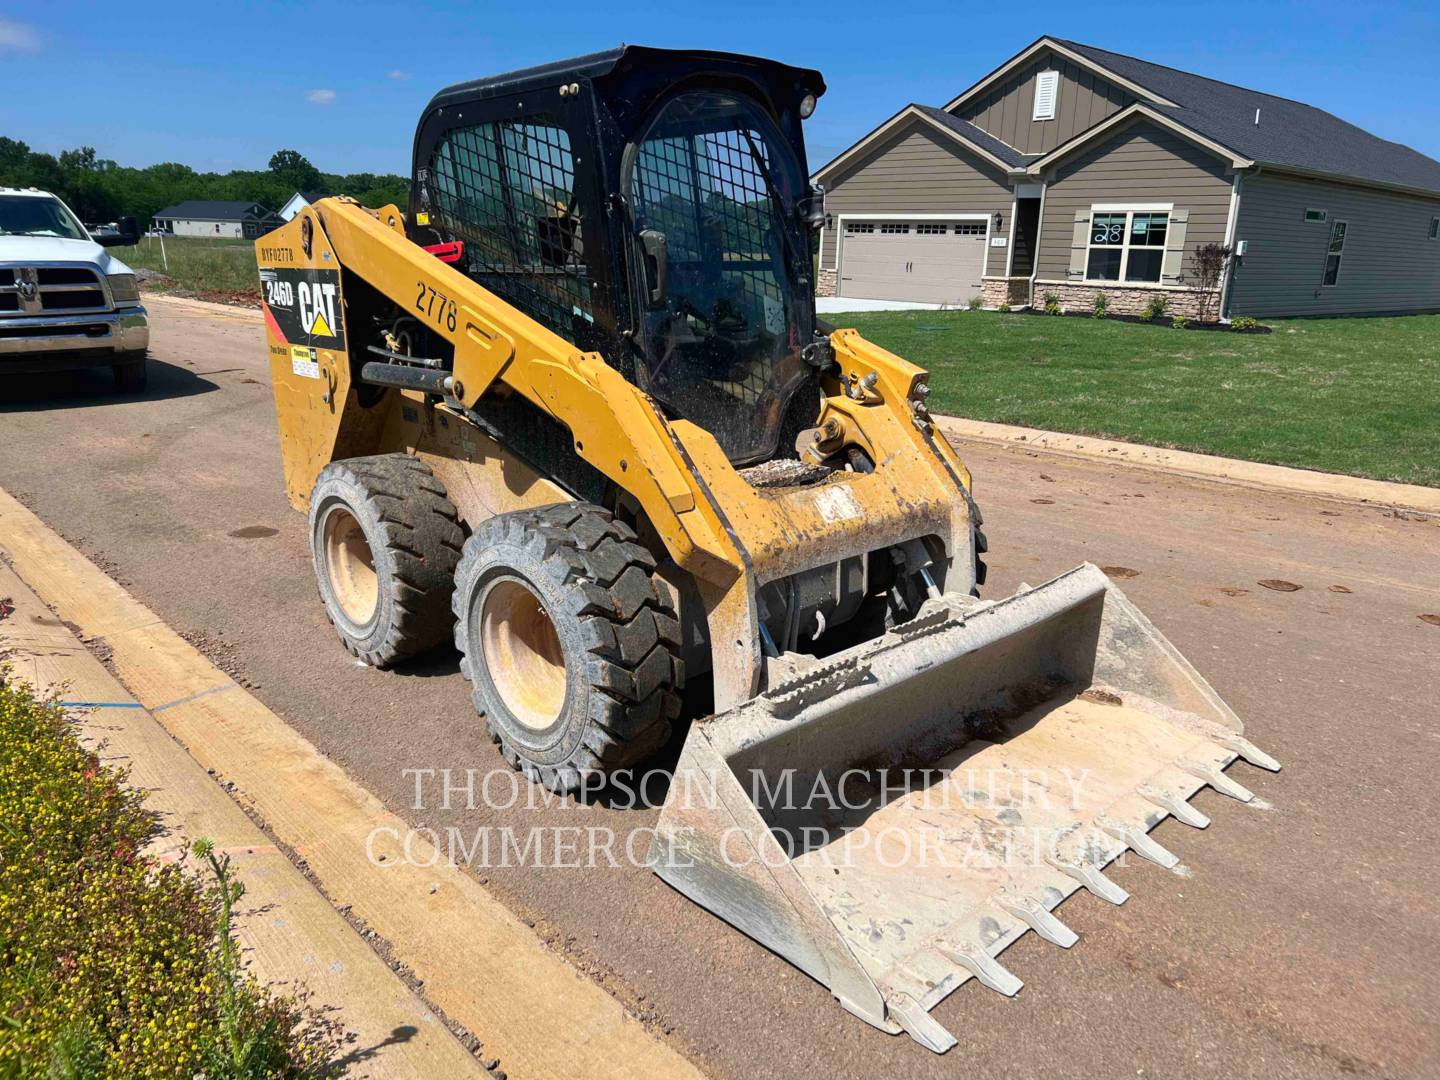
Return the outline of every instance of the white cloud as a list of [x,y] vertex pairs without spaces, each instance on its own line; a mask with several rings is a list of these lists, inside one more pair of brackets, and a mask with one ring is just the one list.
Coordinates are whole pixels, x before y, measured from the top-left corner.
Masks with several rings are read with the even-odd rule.
[[331,105],[336,101],[337,95],[335,91],[330,89],[314,89],[307,92],[306,97],[307,101],[313,104],[325,106]]
[[33,51],[39,48],[39,37],[31,27],[25,24],[5,19],[0,19],[0,50],[9,49],[20,51]]
[[397,69],[387,72],[390,79],[399,81],[408,80],[411,76],[409,72],[404,71]]

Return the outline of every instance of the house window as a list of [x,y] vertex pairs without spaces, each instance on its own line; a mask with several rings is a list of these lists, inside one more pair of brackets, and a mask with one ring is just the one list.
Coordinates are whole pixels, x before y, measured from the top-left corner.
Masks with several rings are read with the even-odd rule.
[[1336,286],[1347,230],[1347,223],[1343,221],[1337,221],[1333,224],[1326,258],[1322,286]]
[[865,222],[851,223],[847,222],[845,228],[846,235],[851,236],[865,234],[873,234],[874,230],[874,223]]
[[882,223],[879,230],[883,234],[895,235],[904,234],[909,234],[911,226],[907,223]]
[[1326,221],[1328,216],[1328,211],[1321,209],[1306,209],[1304,213],[1305,222],[1322,223]]
[[1048,70],[1039,72],[1036,77],[1032,120],[1054,120],[1056,113],[1059,84],[1059,71]]
[[1429,239],[1434,240],[1440,239],[1440,217],[1434,217],[1430,223],[1429,234]]
[[1092,214],[1089,249],[1087,254],[1086,279],[1093,281],[1160,282],[1169,217],[1168,211],[1119,211]]

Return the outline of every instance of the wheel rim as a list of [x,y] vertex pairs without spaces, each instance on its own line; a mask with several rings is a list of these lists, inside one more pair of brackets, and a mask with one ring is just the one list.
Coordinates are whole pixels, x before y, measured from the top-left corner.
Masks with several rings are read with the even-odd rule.
[[485,667],[494,688],[513,717],[525,727],[539,732],[553,726],[560,718],[565,701],[567,682],[563,648],[557,631],[540,598],[524,583],[510,577],[494,581],[485,591],[480,604],[479,635]]
[[375,615],[379,599],[378,578],[375,569],[373,552],[358,520],[345,508],[337,506],[328,513],[324,521],[322,535],[327,575],[331,593],[345,618],[356,626],[365,626]]

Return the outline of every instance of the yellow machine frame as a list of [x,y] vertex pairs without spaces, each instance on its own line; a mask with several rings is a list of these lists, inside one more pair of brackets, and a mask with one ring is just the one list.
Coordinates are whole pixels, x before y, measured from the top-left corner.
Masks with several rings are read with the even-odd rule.
[[260,269],[341,270],[341,309],[346,282],[358,277],[388,298],[425,297],[408,313],[455,347],[450,392],[441,404],[421,391],[395,390],[373,409],[360,406],[351,380],[352,360],[346,352],[314,348],[315,365],[301,375],[292,362],[294,347],[267,318],[267,334],[289,499],[303,510],[319,472],[332,460],[401,450],[425,458],[470,526],[493,514],[570,499],[574,496],[532,469],[467,418],[465,410],[487,394],[517,393],[569,429],[575,453],[633,498],[677,568],[694,581],[708,625],[717,712],[757,694],[764,672],[757,606],[759,587],[798,572],[922,537],[938,537],[951,564],[947,590],[968,591],[973,582],[970,474],[924,411],[928,373],[844,328],[829,335],[840,373],[825,376],[813,453],[860,445],[876,464],[873,473],[842,473],[811,487],[756,489],[731,465],[712,434],[682,419],[666,419],[654,402],[598,355],[576,347],[406,238],[401,211],[393,205],[371,211],[344,197],[321,200],[256,243]]

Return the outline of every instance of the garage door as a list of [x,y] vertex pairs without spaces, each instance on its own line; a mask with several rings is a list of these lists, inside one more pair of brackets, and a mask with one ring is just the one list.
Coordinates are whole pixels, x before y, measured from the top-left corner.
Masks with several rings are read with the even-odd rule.
[[839,295],[854,298],[902,300],[961,305],[980,292],[986,248],[984,221],[868,221],[861,219],[845,221],[842,239]]

